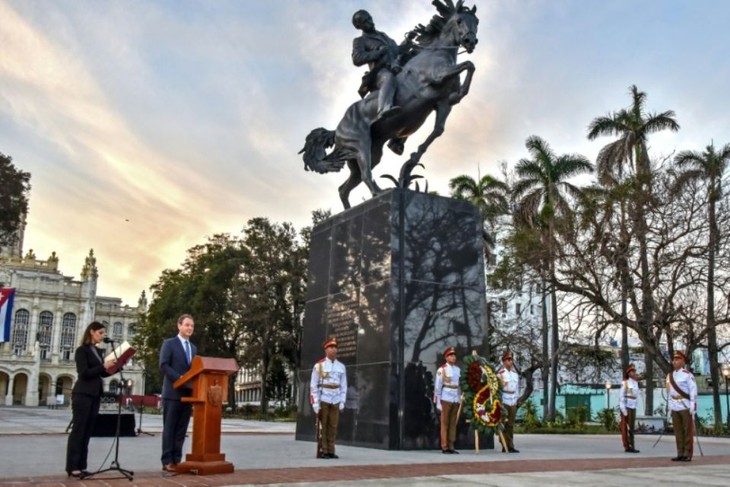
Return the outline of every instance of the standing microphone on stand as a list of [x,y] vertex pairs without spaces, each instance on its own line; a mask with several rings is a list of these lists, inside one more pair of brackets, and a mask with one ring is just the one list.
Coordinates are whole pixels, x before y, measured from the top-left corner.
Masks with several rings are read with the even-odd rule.
[[109,343],[113,343],[115,342],[112,338],[106,337],[104,337],[103,340],[103,342],[109,344]]

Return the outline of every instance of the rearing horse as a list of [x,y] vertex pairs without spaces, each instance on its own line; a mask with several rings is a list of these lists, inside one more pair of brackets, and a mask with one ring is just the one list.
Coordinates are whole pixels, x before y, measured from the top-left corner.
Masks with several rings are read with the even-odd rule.
[[[372,178],[372,168],[381,161],[384,145],[388,140],[408,137],[418,130],[432,111],[436,111],[435,124],[432,131],[401,169],[401,181],[407,181],[413,169],[432,142],[444,132],[445,124],[452,107],[468,94],[475,66],[469,61],[456,64],[458,48],[462,47],[471,54],[477,43],[477,27],[476,6],[470,9],[460,0],[454,5],[452,0],[433,0],[438,12],[427,26],[419,25],[416,29],[418,45],[415,49],[416,54],[406,63],[396,77],[396,91],[394,104],[401,107],[400,112],[392,117],[377,120],[377,90],[350,106],[335,131],[317,128],[308,135],[302,151],[306,169],[322,173],[339,171],[347,162],[351,176],[339,187],[339,194],[345,209],[349,208],[349,193],[363,181],[374,196],[382,191]],[[463,84],[459,74],[467,72]],[[327,150],[334,145],[334,149],[328,155]]]

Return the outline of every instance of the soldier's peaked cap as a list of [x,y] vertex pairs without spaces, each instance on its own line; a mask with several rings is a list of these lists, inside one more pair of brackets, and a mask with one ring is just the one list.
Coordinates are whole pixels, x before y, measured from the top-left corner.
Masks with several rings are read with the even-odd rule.
[[448,347],[444,352],[444,357],[448,357],[448,356],[453,354],[454,356],[456,353],[455,348],[453,347]]
[[330,347],[334,347],[337,348],[337,342],[335,338],[330,338],[323,343],[323,348],[326,349]]
[[675,351],[673,357],[674,358],[679,358],[686,362],[687,361],[687,357],[686,356],[683,352],[679,351]]

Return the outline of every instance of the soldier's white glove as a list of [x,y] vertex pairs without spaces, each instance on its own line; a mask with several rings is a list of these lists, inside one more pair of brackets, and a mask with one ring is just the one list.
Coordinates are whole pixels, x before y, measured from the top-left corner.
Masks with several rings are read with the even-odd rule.
[[442,409],[442,405],[440,399],[436,401],[436,407],[438,411],[441,411]]
[[339,410],[342,411],[343,411],[345,406],[344,402],[341,402],[339,405]]
[[624,408],[620,408],[621,414],[623,416],[627,416],[627,410]]
[[318,403],[314,403],[312,406],[315,413],[316,414],[318,414],[320,410],[320,404]]
[[694,418],[696,411],[696,402],[694,401],[690,401],[690,412],[693,418]]

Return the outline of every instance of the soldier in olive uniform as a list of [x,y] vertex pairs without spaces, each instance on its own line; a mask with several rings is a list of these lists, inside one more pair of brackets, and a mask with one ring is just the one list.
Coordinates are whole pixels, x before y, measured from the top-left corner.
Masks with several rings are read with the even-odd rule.
[[635,448],[634,436],[635,430],[636,408],[639,389],[637,373],[634,365],[630,363],[625,372],[624,377],[619,394],[619,406],[621,413],[621,435],[625,452],[634,453],[640,453]]
[[498,376],[503,388],[502,395],[502,401],[507,413],[503,418],[504,430],[504,440],[507,444],[502,444],[502,452],[519,453],[519,450],[515,449],[514,444],[514,425],[516,417],[517,403],[519,396],[519,375],[514,368],[513,361],[514,357],[511,351],[506,351],[502,357],[503,368],[498,372]]
[[679,351],[674,351],[673,362],[674,371],[667,375],[666,386],[669,398],[669,407],[671,414],[676,443],[677,455],[671,461],[691,461],[693,454],[694,415],[696,411],[697,389],[693,373],[684,368],[687,361],[685,354]]
[[344,410],[347,388],[346,367],[336,359],[337,349],[336,339],[332,338],[322,344],[327,356],[314,364],[310,382],[310,401],[314,411],[320,418],[322,458],[334,459],[339,458],[335,453],[335,441],[340,411]]
[[458,412],[461,401],[461,395],[459,383],[460,375],[460,369],[456,364],[456,356],[454,347],[448,347],[444,353],[446,363],[437,370],[434,389],[434,399],[437,408],[440,412],[441,423],[440,436],[442,453],[459,454],[454,448],[458,417]]

